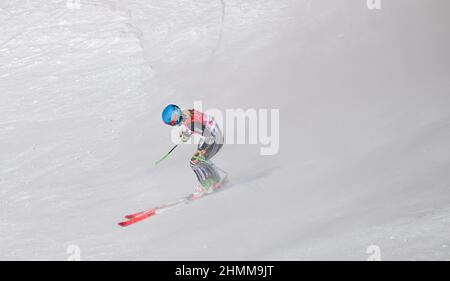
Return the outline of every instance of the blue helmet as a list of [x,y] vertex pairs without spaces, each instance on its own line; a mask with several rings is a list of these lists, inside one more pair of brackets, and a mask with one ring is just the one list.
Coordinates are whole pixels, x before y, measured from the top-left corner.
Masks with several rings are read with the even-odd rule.
[[165,124],[170,125],[172,126],[177,125],[181,122],[182,117],[182,113],[181,109],[177,106],[172,104],[170,104],[166,106],[162,113],[162,119]]

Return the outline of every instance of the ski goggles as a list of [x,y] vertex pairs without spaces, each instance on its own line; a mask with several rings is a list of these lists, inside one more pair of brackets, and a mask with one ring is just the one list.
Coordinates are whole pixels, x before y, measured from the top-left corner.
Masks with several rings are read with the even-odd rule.
[[173,126],[179,124],[181,120],[181,116],[177,114],[173,114],[172,117],[171,121],[170,121],[169,125]]

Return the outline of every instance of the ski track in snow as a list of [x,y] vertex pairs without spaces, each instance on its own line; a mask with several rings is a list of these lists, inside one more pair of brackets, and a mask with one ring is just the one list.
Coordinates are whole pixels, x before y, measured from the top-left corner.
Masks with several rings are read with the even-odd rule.
[[[255,259],[259,260],[346,259],[366,260],[368,245],[379,245],[383,259],[446,260],[450,259],[450,148],[450,75],[448,1],[384,1],[382,11],[369,11],[362,1],[296,1],[254,0],[240,1],[82,0],[80,9],[69,9],[64,1],[5,1],[0,2],[0,163],[0,260],[66,260],[68,245],[80,246],[82,260]],[[169,129],[160,123],[160,109],[169,102],[191,107],[194,100],[203,100],[205,108],[280,108],[280,154],[260,157],[258,145],[226,145],[214,159],[216,164],[229,172],[232,188],[205,199],[123,229],[116,225],[125,214],[137,212],[183,196],[195,190],[196,180],[188,164],[195,147],[184,145],[156,168],[152,163],[171,147]]]

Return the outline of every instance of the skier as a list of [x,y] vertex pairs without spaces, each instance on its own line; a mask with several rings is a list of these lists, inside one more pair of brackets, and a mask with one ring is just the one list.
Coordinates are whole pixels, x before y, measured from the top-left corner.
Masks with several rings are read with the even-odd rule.
[[204,193],[206,193],[221,187],[221,177],[214,165],[211,162],[211,158],[222,148],[224,140],[223,135],[214,118],[194,109],[181,110],[177,105],[168,104],[162,113],[162,118],[164,123],[171,126],[181,126],[179,137],[181,142],[187,142],[193,134],[200,134],[201,140],[195,153],[190,160],[190,166],[193,170],[200,184],[193,196],[200,196]]

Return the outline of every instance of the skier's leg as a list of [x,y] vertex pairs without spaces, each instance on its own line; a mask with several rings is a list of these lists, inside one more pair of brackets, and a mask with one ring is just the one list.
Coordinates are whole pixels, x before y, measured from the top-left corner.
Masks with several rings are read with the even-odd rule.
[[213,185],[217,183],[221,180],[221,176],[215,168],[211,161],[211,158],[221,149],[222,145],[223,144],[213,143],[212,144],[200,147],[200,151],[202,152],[202,158],[206,160],[212,164],[210,164],[202,162],[205,164],[205,168],[207,171],[207,184],[205,185],[209,186]]
[[207,156],[207,151],[209,150],[209,146],[204,146],[202,145],[197,151],[191,159],[190,165],[196,175],[197,178],[203,189],[206,191],[216,182],[220,181],[220,176],[211,165],[200,160],[202,159],[206,160]]
[[197,154],[196,154],[191,158],[190,162],[190,166],[191,168],[194,172],[199,182],[201,182],[205,180],[207,176],[207,173],[205,172],[202,164],[196,157]]
[[200,183],[204,186],[208,187],[208,179],[211,178],[211,172],[210,165],[200,160],[201,159],[205,159],[205,157],[202,151],[197,151],[191,159],[190,162],[190,166],[196,175],[197,178]]
[[211,146],[207,152],[206,159],[207,161],[211,163],[211,165],[208,165],[209,168],[214,178],[218,178],[220,181],[220,175],[217,170],[216,168],[215,170],[214,164],[212,164],[211,158],[216,155],[221,148],[222,148],[223,144],[218,144],[216,143],[212,145]]
[[216,155],[221,148],[222,148],[223,144],[220,144],[214,143],[205,148],[205,160],[211,161],[210,160],[211,158]]
[[196,153],[191,159],[190,165],[196,175],[197,178],[200,184],[193,194],[193,198],[198,197],[209,190],[212,184],[210,182],[210,172],[206,164],[198,160],[198,153]]

